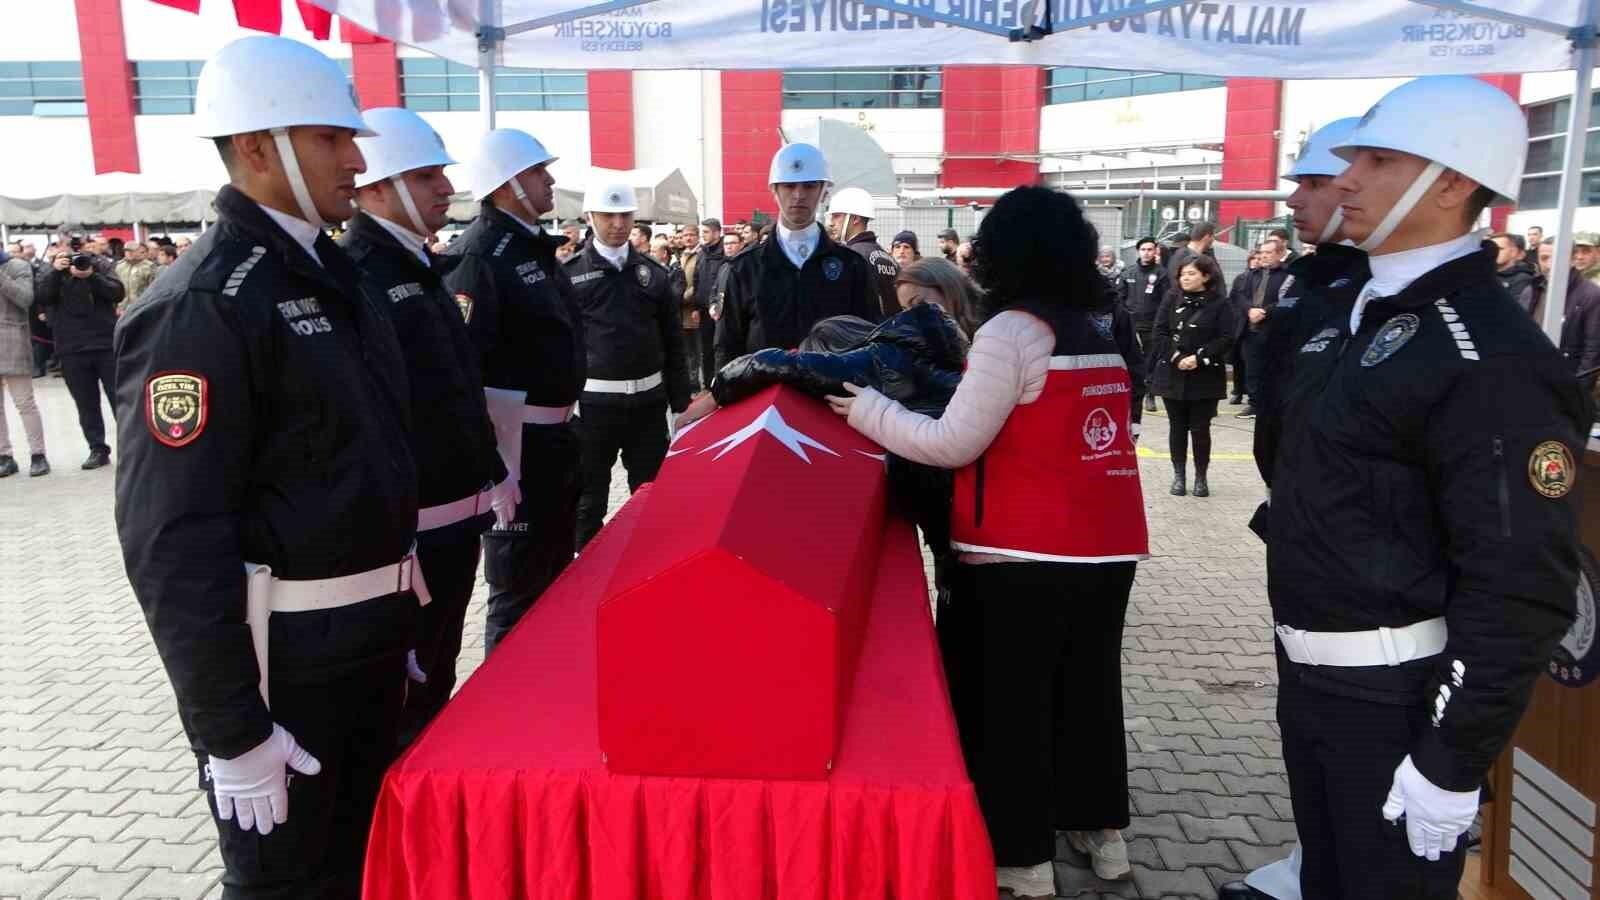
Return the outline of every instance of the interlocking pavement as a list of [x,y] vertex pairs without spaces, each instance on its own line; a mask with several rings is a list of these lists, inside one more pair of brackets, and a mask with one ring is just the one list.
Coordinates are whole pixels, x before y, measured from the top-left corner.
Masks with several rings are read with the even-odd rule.
[[[38,380],[54,474],[29,480],[19,420],[5,402],[23,474],[0,481],[0,898],[199,898],[220,896],[213,828],[177,718],[171,692],[124,574],[112,521],[112,469],[79,471],[86,450],[63,382],[50,378]],[[1210,498],[1171,497],[1164,416],[1148,416],[1141,465],[1154,557],[1139,567],[1124,642],[1124,686],[1134,819],[1126,834],[1134,869],[1132,880],[1112,885],[1095,879],[1080,858],[1063,846],[1057,870],[1064,897],[1212,897],[1216,884],[1286,854],[1295,837],[1273,714],[1275,682],[1261,545],[1243,526],[1263,493],[1249,456],[1250,426],[1225,406],[1216,424]],[[460,669],[469,674],[481,661],[482,588],[470,616]],[[625,494],[620,476],[613,481],[613,505]]]

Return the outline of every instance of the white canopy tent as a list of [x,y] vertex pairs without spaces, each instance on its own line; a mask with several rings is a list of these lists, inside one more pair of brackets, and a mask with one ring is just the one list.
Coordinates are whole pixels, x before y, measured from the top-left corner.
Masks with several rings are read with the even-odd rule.
[[[1022,0],[988,3],[943,0],[600,0],[313,0],[317,5],[391,39],[479,69],[484,127],[494,127],[494,67],[730,69],[829,67],[843,60],[874,60],[896,65],[998,64],[1083,66],[1216,75],[1282,78],[1334,78],[1575,70],[1574,98],[1589,95],[1595,60],[1597,0],[1496,0],[1493,6],[1470,0],[1297,0],[1276,4],[1179,0]],[[1554,272],[1569,266],[1571,229],[1586,141],[1569,139],[1564,152]],[[1559,335],[1567,283],[1558,277],[1549,283],[1544,326],[1553,339]],[[1586,134],[1590,103],[1571,103],[1567,135]]]

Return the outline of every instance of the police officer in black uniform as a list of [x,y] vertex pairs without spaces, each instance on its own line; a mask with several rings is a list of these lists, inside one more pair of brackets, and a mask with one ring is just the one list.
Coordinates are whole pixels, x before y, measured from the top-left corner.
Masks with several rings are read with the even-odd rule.
[[834,239],[843,243],[862,257],[872,269],[878,292],[882,317],[887,318],[900,312],[896,283],[901,270],[891,254],[880,246],[869,226],[875,214],[875,204],[869,193],[861,188],[852,187],[840,190],[831,198],[828,217],[829,233]]
[[408,663],[410,677],[400,743],[409,743],[451,697],[466,614],[478,568],[479,538],[497,515],[508,523],[514,511],[513,485],[499,456],[477,368],[477,356],[458,305],[442,283],[441,261],[428,250],[435,231],[444,224],[453,188],[443,169],[453,163],[437,134],[416,113],[400,108],[368,109],[363,116],[377,136],[357,139],[368,169],[356,179],[359,210],[339,241],[393,322],[404,354],[409,379],[419,499],[417,553],[431,596]]
[[584,212],[589,216],[590,240],[564,266],[583,315],[588,374],[581,397],[578,427],[582,450],[582,492],[578,506],[576,544],[581,549],[598,531],[606,513],[611,470],[620,452],[631,491],[654,479],[669,447],[665,411],[683,412],[690,394],[677,301],[667,270],[629,244],[637,204],[632,186],[621,183],[595,185],[584,194]]
[[818,148],[802,142],[784,145],[773,158],[768,176],[780,213],[772,238],[757,246],[750,247],[729,262],[716,336],[716,360],[719,368],[740,355],[769,347],[795,348],[816,322],[835,315],[854,315],[875,323],[884,317],[872,270],[860,256],[829,238],[815,222],[817,210],[830,183],[826,161]]
[[1280,673],[1279,724],[1303,857],[1301,888],[1305,898],[1453,898],[1462,873],[1465,833],[1476,816],[1484,774],[1516,726],[1538,676],[1573,615],[1578,562],[1572,491],[1576,449],[1590,419],[1588,403],[1557,352],[1507,295],[1495,277],[1493,249],[1470,233],[1486,205],[1517,190],[1526,149],[1526,120],[1514,100],[1477,78],[1446,76],[1411,81],[1386,95],[1333,151],[1352,163],[1334,182],[1343,195],[1344,232],[1368,252],[1372,276],[1349,303],[1332,293],[1316,312],[1302,300],[1296,312],[1302,341],[1278,404],[1282,435],[1272,463],[1268,534],[1268,586],[1277,628]]
[[[1168,292],[1171,283],[1166,268],[1160,264],[1159,246],[1153,237],[1143,237],[1137,243],[1138,258],[1135,265],[1127,267],[1120,276],[1118,284],[1120,302],[1130,315],[1144,360],[1142,371],[1148,370],[1152,342],[1151,337],[1158,308]],[[1157,408],[1153,395],[1144,394],[1142,401],[1144,411],[1153,411]]]
[[225,897],[344,898],[358,896],[368,829],[382,774],[394,756],[405,683],[405,656],[418,614],[411,557],[417,510],[416,474],[411,454],[405,369],[391,324],[374,299],[362,292],[354,265],[320,228],[351,215],[352,178],[364,169],[353,136],[366,129],[340,67],[306,44],[258,35],[225,46],[206,64],[198,80],[195,106],[202,136],[215,138],[233,181],[216,195],[217,221],[118,323],[115,338],[120,465],[116,476],[116,521],[127,571],[172,684],[219,832]]
[[482,213],[450,248],[459,258],[444,282],[454,295],[480,357],[488,409],[504,465],[518,484],[515,515],[509,523],[495,525],[484,537],[484,570],[490,588],[485,636],[486,652],[490,652],[572,559],[579,488],[579,442],[570,422],[586,374],[581,314],[554,251],[568,238],[543,232],[537,219],[553,210],[553,179],[546,167],[556,159],[531,135],[514,129],[497,129],[483,136],[476,157],[467,165],[468,190],[482,202]]

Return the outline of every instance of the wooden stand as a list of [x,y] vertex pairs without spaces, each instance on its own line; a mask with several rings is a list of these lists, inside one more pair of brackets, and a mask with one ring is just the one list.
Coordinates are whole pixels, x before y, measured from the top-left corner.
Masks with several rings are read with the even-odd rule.
[[[1596,872],[1597,826],[1596,803],[1600,798],[1600,678],[1575,688],[1548,676],[1539,678],[1530,706],[1509,746],[1489,776],[1494,800],[1484,809],[1485,826],[1479,873],[1480,890],[1462,889],[1478,896],[1518,900],[1600,900],[1600,872]],[[1594,633],[1594,599],[1590,591],[1594,558],[1600,558],[1600,441],[1591,440],[1576,483],[1582,539],[1589,557],[1585,579],[1579,590],[1579,604],[1587,604],[1587,630]]]

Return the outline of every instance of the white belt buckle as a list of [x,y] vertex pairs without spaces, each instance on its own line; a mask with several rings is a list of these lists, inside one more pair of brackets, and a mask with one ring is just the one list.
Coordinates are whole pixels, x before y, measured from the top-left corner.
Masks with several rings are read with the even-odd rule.
[[1386,666],[1394,666],[1399,664],[1402,658],[1397,646],[1395,638],[1396,630],[1381,625],[1376,630]]
[[413,547],[402,559],[397,566],[396,585],[395,593],[401,593],[411,588],[412,578],[412,569],[415,564],[415,551]]
[[[1275,630],[1280,641],[1284,644],[1286,653],[1294,661],[1300,662],[1307,665],[1317,665],[1306,638],[1306,632],[1284,625],[1276,625]],[[1296,653],[1303,659],[1294,660]]]

